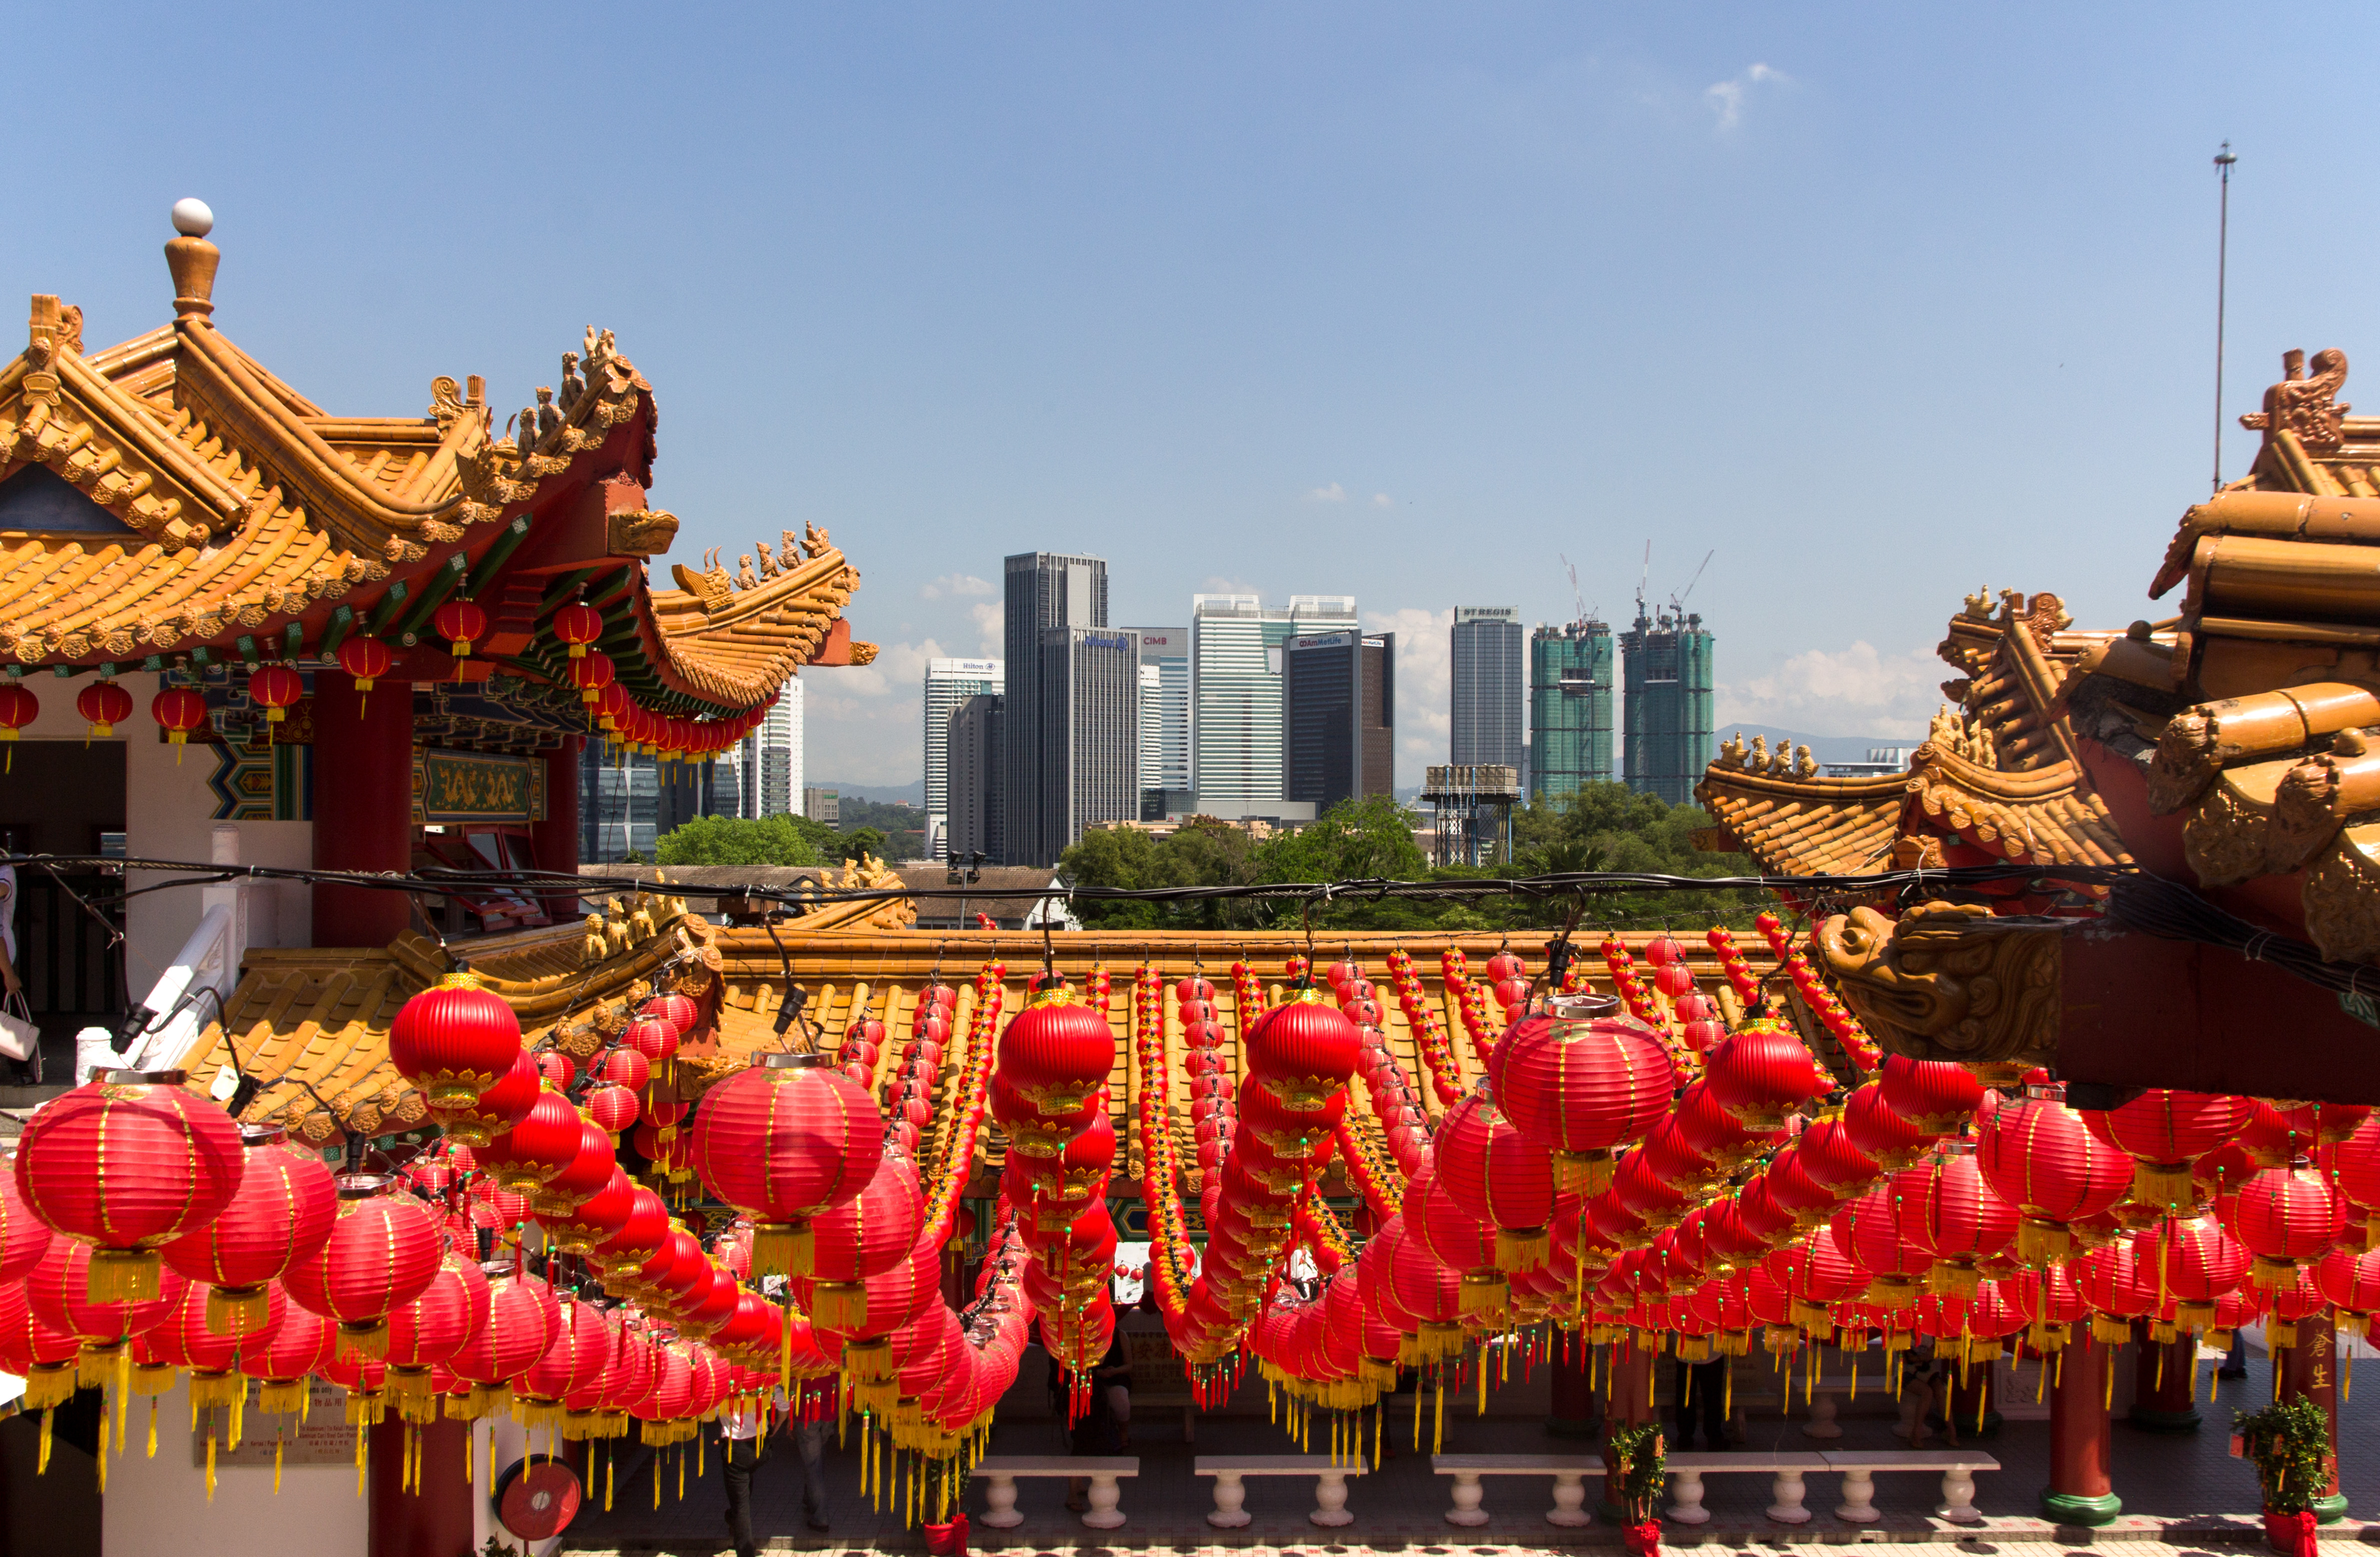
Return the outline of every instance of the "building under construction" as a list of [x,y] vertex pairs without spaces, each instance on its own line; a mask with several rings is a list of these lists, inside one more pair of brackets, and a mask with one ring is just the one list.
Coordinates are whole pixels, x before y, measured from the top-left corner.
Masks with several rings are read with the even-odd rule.
[[1609,625],[1588,616],[1558,626],[1540,624],[1532,632],[1529,644],[1529,694],[1532,734],[1527,772],[1528,793],[1532,800],[1558,801],[1590,784],[1609,782],[1613,776],[1613,709],[1615,686],[1612,635]]
[[1677,805],[1693,804],[1692,791],[1714,755],[1714,639],[1698,614],[1666,610],[1648,616],[1640,595],[1635,622],[1621,638],[1625,734],[1624,777],[1630,788]]

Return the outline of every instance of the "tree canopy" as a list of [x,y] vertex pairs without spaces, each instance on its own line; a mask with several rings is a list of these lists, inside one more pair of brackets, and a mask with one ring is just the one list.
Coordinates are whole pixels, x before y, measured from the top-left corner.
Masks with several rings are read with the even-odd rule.
[[[1708,877],[1751,872],[1746,857],[1696,852],[1692,834],[1711,824],[1707,814],[1610,783],[1592,785],[1555,802],[1536,802],[1513,814],[1515,858],[1511,866],[1430,868],[1412,834],[1419,816],[1384,796],[1342,802],[1313,823],[1257,842],[1243,829],[1211,819],[1190,819],[1165,838],[1134,828],[1094,829],[1063,855],[1061,870],[1076,885],[1147,888],[1362,880],[1450,881],[1592,871],[1622,871]],[[1311,908],[1310,923],[1318,930],[1515,930],[1560,927],[1574,899],[1488,895],[1459,901],[1367,897],[1359,892]],[[1074,907],[1086,924],[1099,928],[1252,928],[1297,924],[1307,918],[1297,904],[1225,900],[1105,903],[1077,900]],[[1676,924],[1746,923],[1762,905],[1747,893],[1684,891],[1589,895],[1581,924],[1626,928]]]
[[794,866],[820,865],[830,858],[842,858],[842,836],[821,824],[798,816],[778,815],[759,819],[733,819],[711,816],[693,818],[657,840],[657,862],[663,865]]

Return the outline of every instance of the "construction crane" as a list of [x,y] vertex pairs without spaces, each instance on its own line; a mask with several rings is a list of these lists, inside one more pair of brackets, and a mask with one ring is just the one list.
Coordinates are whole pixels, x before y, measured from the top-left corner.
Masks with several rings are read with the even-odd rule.
[[1573,591],[1574,612],[1573,621],[1583,621],[1586,619],[1586,612],[1574,565],[1569,563],[1565,553],[1557,553],[1564,567]]
[[1649,565],[1652,542],[1649,537],[1645,544],[1643,566],[1640,571],[1640,583],[1635,596],[1636,609],[1636,625],[1641,628],[1647,623],[1645,607],[1646,589],[1649,581]]
[[1705,558],[1703,564],[1699,566],[1682,594],[1671,596],[1672,612],[1682,620],[1684,614],[1684,600],[1691,595],[1692,590],[1716,553],[1714,548]]

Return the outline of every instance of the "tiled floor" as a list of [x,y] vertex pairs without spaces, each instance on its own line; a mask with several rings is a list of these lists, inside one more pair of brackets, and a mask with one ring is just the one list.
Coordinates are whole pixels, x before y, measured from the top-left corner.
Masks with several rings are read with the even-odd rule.
[[[1961,1531],[1933,1518],[1939,1478],[1918,1473],[1879,1473],[1876,1501],[1886,1520],[1863,1527],[1835,1518],[1838,1479],[1830,1473],[1807,1477],[1812,1523],[1793,1528],[1767,1521],[1768,1477],[1755,1474],[1707,1476],[1708,1526],[1666,1526],[1664,1542],[1718,1551],[1889,1540],[1959,1540],[1962,1550],[2009,1557],[2070,1548],[2058,1542],[2121,1544],[2126,1557],[2209,1545],[2232,1551],[2261,1542],[2252,1471],[2227,1454],[2230,1411],[2271,1398],[2265,1362],[2254,1359],[2248,1381],[2222,1382],[2195,1435],[2153,1435],[2116,1423],[2111,1476],[2126,1516],[2096,1532],[2060,1531],[2039,1519],[2039,1495],[2047,1483],[2049,1423],[2010,1420],[1984,1446],[2003,1468],[1977,1475],[1977,1502],[1988,1523]],[[1618,1546],[1612,1526],[1562,1531],[1544,1522],[1550,1485],[1537,1477],[1488,1479],[1488,1525],[1463,1530],[1444,1523],[1449,1484],[1404,1441],[1381,1470],[1350,1481],[1352,1526],[1329,1533],[1307,1523],[1314,1486],[1308,1478],[1247,1480],[1248,1527],[1227,1532],[1206,1526],[1212,1484],[1191,1474],[1196,1454],[1295,1453],[1285,1435],[1261,1418],[1203,1417],[1196,1447],[1183,1442],[1180,1413],[1143,1412],[1135,1432],[1140,1476],[1123,1484],[1122,1507],[1131,1522],[1118,1532],[1091,1532],[1062,1508],[1062,1481],[1021,1480],[1022,1527],[1005,1532],[975,1527],[977,1550],[1014,1553],[1172,1551],[1345,1553],[1403,1549],[1442,1557],[1493,1557],[1566,1545]],[[650,1472],[623,1461],[613,1511],[583,1513],[564,1550],[636,1557],[686,1557],[724,1551],[723,1496],[714,1458],[707,1479],[652,1509]],[[800,1467],[789,1442],[783,1441],[754,1478],[755,1527],[774,1549],[923,1552],[922,1536],[858,1502],[854,1453],[829,1453],[833,1532],[811,1535],[800,1521]],[[2380,1408],[2367,1396],[2342,1410],[2340,1465],[2350,1520],[2324,1531],[2334,1550],[2363,1540],[2359,1515],[2380,1514]],[[1536,1420],[1477,1418],[1450,1404],[1446,1452],[1577,1452],[1577,1443],[1549,1438]],[[1797,1450],[1891,1448],[1889,1417],[1846,1414],[1843,1438],[1822,1444],[1804,1437],[1800,1408],[1791,1420],[1752,1419],[1752,1447]],[[1060,1453],[1053,1425],[1029,1418],[995,1427],[993,1454]],[[1390,1417],[1391,1430],[1409,1429],[1409,1418]],[[979,1482],[967,1505],[982,1512]]]

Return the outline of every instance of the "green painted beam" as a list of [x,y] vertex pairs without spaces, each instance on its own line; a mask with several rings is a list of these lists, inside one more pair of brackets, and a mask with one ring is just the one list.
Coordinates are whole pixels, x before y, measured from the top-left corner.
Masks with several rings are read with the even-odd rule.
[[503,566],[526,539],[529,531],[528,517],[525,514],[516,516],[491,544],[479,564],[470,573],[468,591],[472,596],[485,591],[493,582]]
[[388,626],[395,618],[407,598],[409,587],[407,580],[399,579],[392,584],[373,612],[368,630],[372,636],[385,636]]
[[354,629],[358,617],[352,607],[344,603],[334,607],[317,651],[324,659],[334,655],[339,646]]
[[459,551],[451,554],[445,564],[424,580],[423,591],[412,603],[395,629],[395,635],[400,642],[411,647],[434,610],[448,598],[464,578],[468,566],[468,555]]
[[303,629],[300,622],[293,620],[285,625],[283,640],[284,644],[284,657],[292,660],[300,658],[303,646]]

